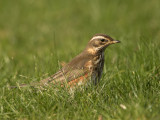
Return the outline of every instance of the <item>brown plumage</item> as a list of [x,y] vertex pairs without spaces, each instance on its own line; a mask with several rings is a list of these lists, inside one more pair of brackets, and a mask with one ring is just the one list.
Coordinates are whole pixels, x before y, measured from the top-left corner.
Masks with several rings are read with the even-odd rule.
[[[70,61],[69,63],[62,67],[62,69],[58,71],[58,72],[47,78],[48,79],[41,80],[39,84],[35,84],[37,85],[43,86],[44,85],[55,84],[59,83],[62,87],[66,82],[68,84],[66,85],[72,86],[86,83],[86,82],[90,81],[96,85],[99,81],[101,77],[103,71],[104,63],[104,52],[106,48],[110,45],[116,43],[117,43],[121,42],[117,40],[113,40],[110,36],[102,34],[97,34],[91,38],[86,47],[82,52]],[[22,85],[22,87],[24,86],[26,85]],[[34,85],[34,84],[32,85],[33,87]]]

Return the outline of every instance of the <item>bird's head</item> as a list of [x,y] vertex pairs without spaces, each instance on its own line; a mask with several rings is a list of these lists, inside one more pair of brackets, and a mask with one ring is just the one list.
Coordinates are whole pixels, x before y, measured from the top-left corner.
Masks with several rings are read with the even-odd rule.
[[96,34],[96,35],[92,37],[88,44],[86,49],[89,53],[94,54],[101,52],[103,52],[107,46],[112,45],[110,44],[120,43],[120,41],[116,40],[115,40],[109,36],[108,35],[100,34]]

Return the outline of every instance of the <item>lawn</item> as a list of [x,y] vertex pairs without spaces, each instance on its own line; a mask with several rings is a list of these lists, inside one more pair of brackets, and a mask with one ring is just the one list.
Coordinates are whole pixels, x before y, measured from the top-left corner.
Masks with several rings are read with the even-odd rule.
[[[160,0],[154,0],[150,1],[142,0],[95,0],[41,0],[36,1],[32,0],[0,0],[0,86],[0,119],[11,119],[28,120],[32,119],[49,120],[57,119],[74,120],[91,120],[104,119],[111,120],[160,120],[160,11]],[[7,89],[11,85],[16,85],[24,83],[28,84],[32,82],[37,82],[53,74],[61,67],[60,62],[68,62],[75,56],[83,50],[90,39],[95,33],[105,33],[116,39],[120,40],[122,44],[117,44],[107,47],[105,54],[105,63],[103,76],[100,82],[97,86],[90,85],[77,88],[72,94],[65,88],[46,88],[46,90],[29,88]]]

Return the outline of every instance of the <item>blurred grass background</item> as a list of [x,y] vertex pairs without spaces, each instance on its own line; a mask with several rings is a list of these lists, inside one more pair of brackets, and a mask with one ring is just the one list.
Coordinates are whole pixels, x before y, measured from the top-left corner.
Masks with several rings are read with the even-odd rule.
[[[8,0],[0,0],[0,87],[0,118],[3,119],[98,119],[98,116],[102,116],[103,119],[118,119],[149,120],[153,119],[155,120],[160,118],[160,48],[160,0],[155,0],[150,1],[142,0],[118,0],[114,1],[108,0],[72,0],[68,1],[56,0],[41,0],[37,1],[33,0],[18,0],[14,1]],[[30,89],[7,90],[6,85],[15,85],[18,83],[28,83],[42,79],[56,72],[59,68],[59,62],[63,61],[67,62],[83,50],[91,37],[97,33],[105,33],[121,41],[121,43],[108,47],[106,51],[106,58],[103,78],[97,87],[90,86],[84,90],[77,90],[72,97],[66,90],[55,91],[53,88],[45,91],[34,91]],[[125,110],[122,106],[122,105],[126,106]]]

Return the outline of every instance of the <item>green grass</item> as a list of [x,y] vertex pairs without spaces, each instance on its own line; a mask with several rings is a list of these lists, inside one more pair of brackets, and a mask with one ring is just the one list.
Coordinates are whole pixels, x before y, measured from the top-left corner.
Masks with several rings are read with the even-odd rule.
[[[18,0],[14,1],[8,0],[1,0],[0,3],[0,85],[0,119],[46,119],[50,120],[57,119],[64,119],[68,120],[73,119],[89,120],[96,119],[101,115],[103,119],[112,120],[158,120],[160,117],[160,24],[160,4],[159,0],[145,1],[147,0],[100,0],[73,0],[67,1],[63,0],[40,0],[36,1],[32,0]],[[78,89],[71,95],[64,87],[57,90],[50,88],[43,90],[27,88],[23,89],[8,89],[7,85],[15,85],[23,83],[27,83],[36,82],[53,74],[60,68],[59,62],[63,61],[68,62],[75,56],[84,49],[90,38],[97,33],[105,33],[121,41],[121,44],[116,44],[109,47],[106,50],[104,74],[98,86],[94,86],[90,85],[82,89]],[[126,108],[121,107],[123,104]]]

